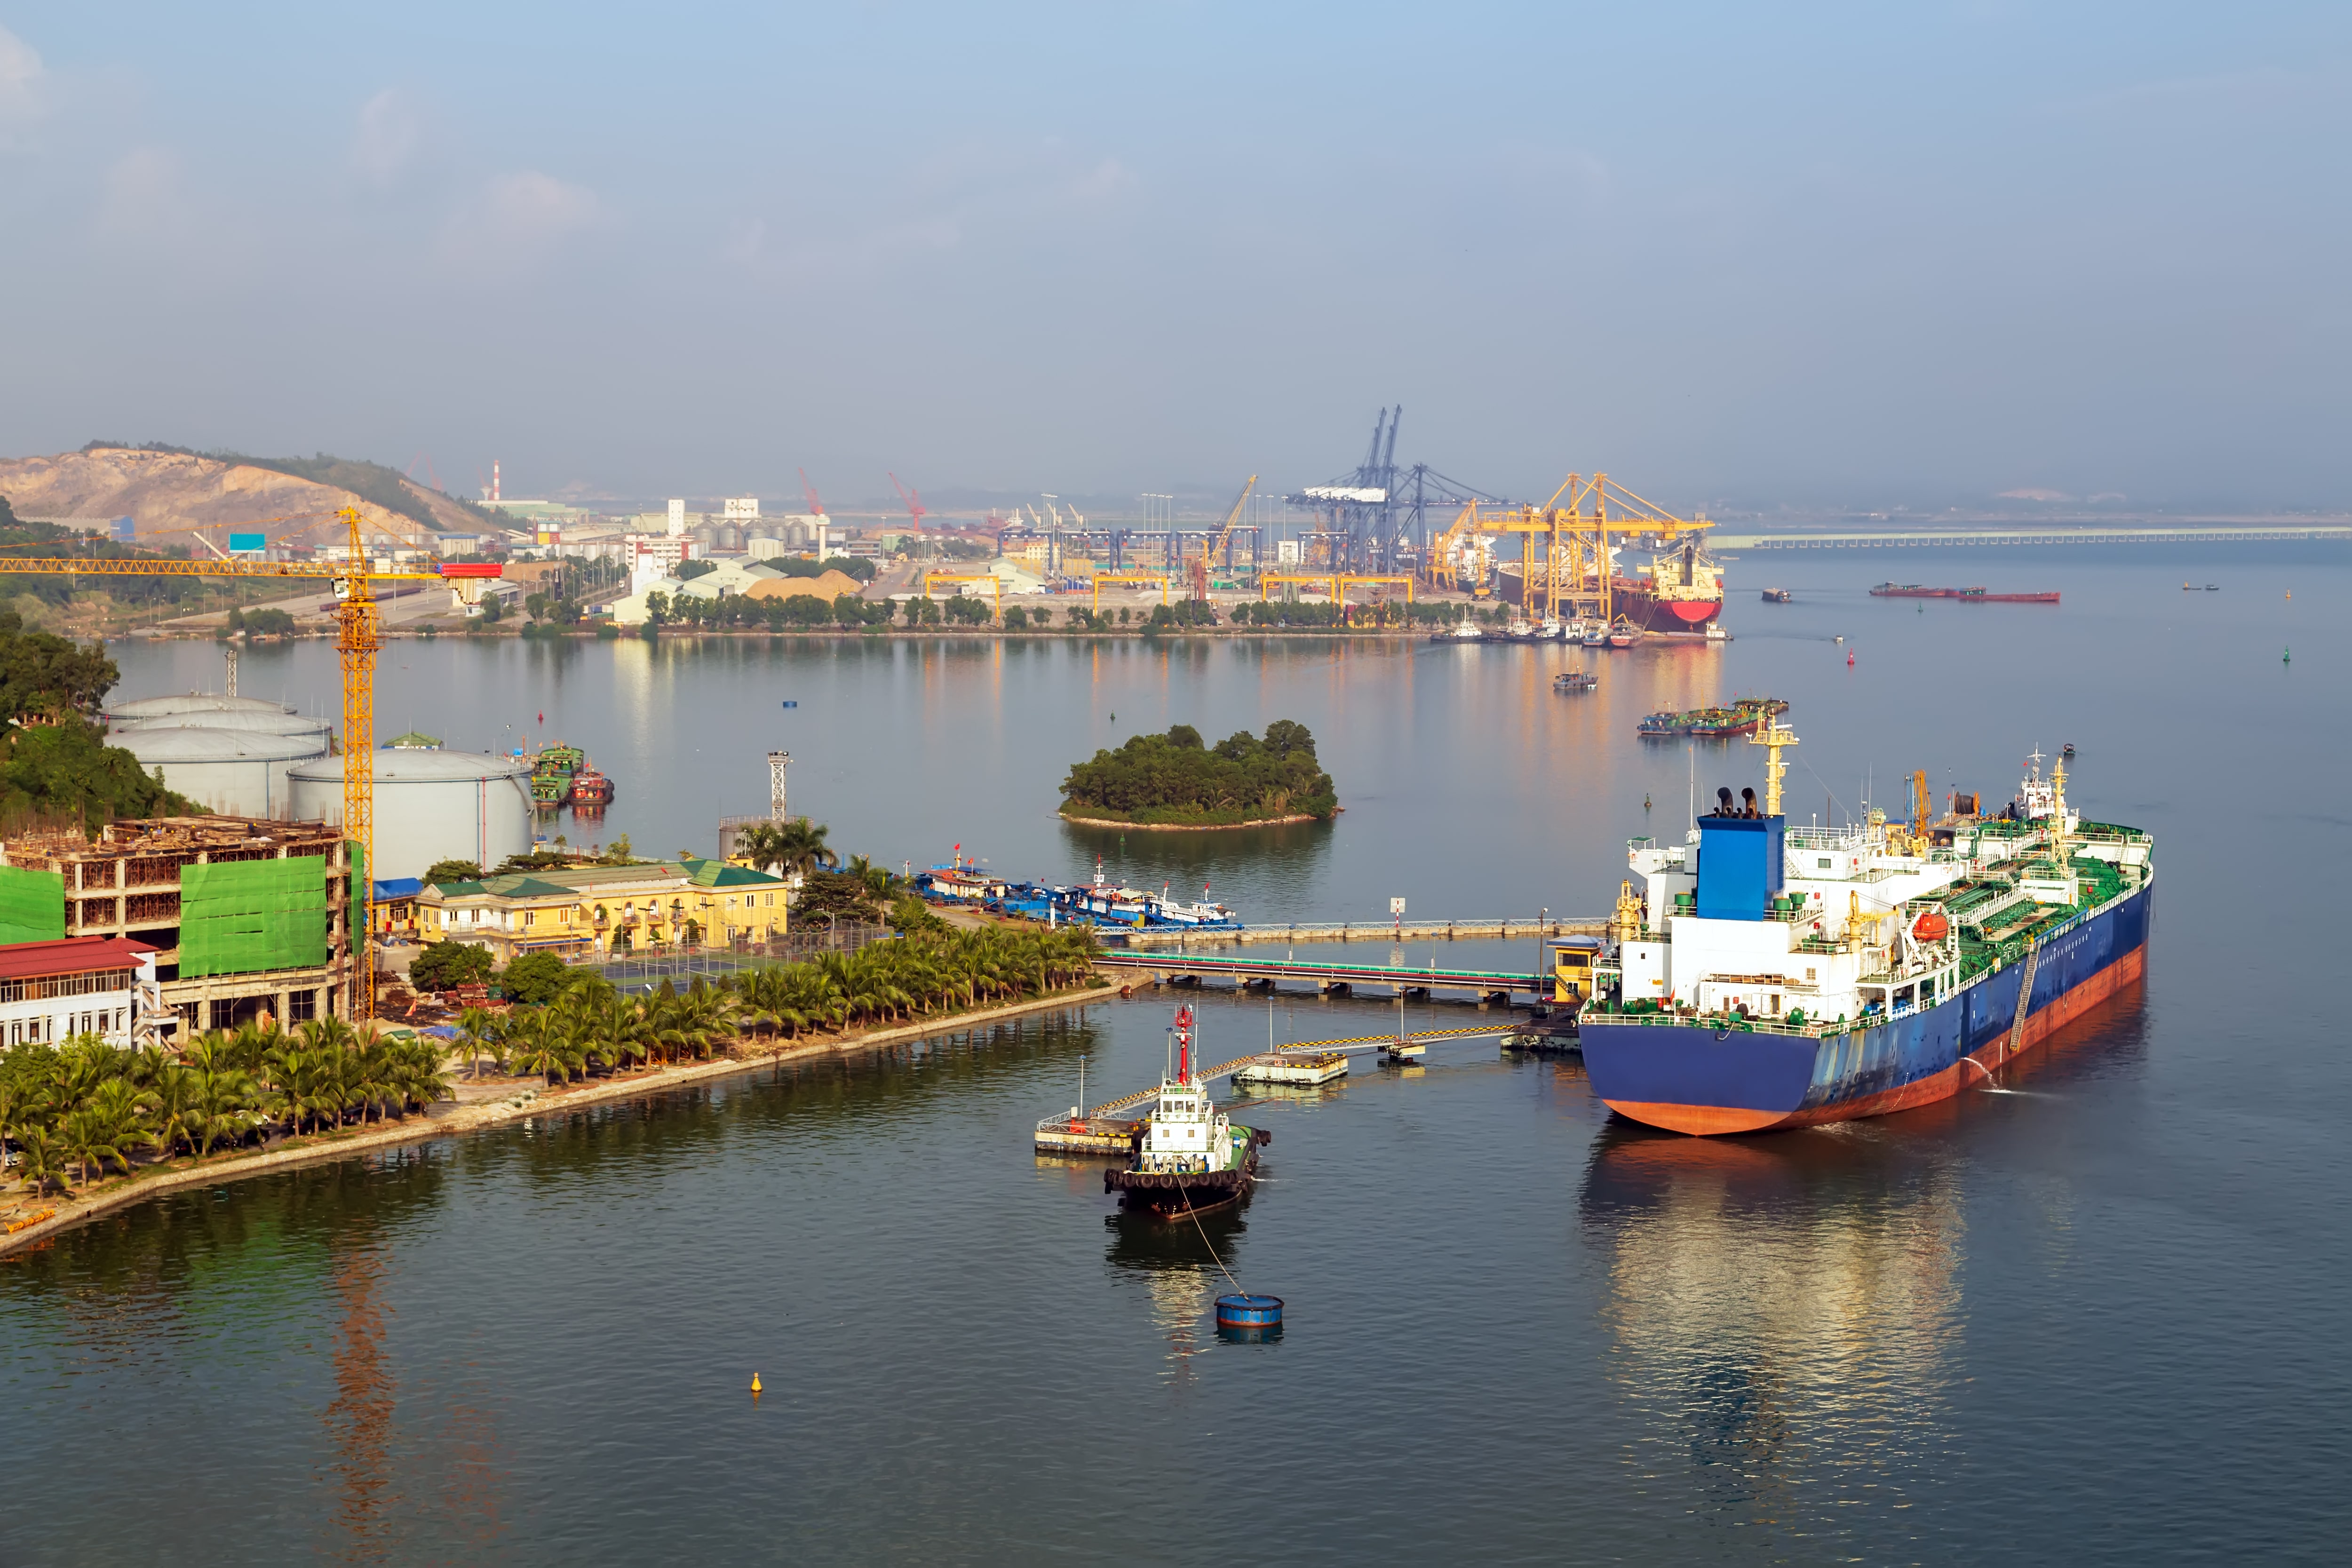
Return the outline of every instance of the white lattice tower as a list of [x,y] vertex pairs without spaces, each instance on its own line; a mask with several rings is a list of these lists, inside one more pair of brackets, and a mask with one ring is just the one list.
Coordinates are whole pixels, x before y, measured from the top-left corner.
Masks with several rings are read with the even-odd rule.
[[779,823],[786,821],[786,774],[790,757],[788,752],[779,750],[767,752],[772,785],[771,818]]

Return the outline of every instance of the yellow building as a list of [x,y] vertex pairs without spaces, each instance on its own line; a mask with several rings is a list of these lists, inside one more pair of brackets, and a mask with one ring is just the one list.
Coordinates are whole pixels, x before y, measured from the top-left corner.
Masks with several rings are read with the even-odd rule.
[[621,867],[584,867],[561,870],[526,872],[425,887],[417,899],[419,935],[425,941],[456,941],[488,948],[502,963],[528,952],[609,955],[656,946],[728,945],[739,939],[762,941],[782,937],[787,928],[787,884],[780,878],[715,859],[690,859]]

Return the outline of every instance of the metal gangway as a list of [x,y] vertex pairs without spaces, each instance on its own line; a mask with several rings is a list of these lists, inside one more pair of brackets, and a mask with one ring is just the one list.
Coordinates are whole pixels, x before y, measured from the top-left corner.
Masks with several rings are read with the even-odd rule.
[[[1226,1077],[1243,1068],[1269,1055],[1299,1056],[1391,1050],[1400,1045],[1515,1033],[1522,1026],[1517,1022],[1464,1028],[1349,1037],[1318,1042],[1297,1042],[1269,1050],[1259,1050],[1216,1066],[1200,1069],[1197,1075],[1203,1082]],[[1104,1103],[1082,1113],[1088,1118],[1108,1116],[1148,1101],[1160,1095],[1161,1086],[1157,1085]]]

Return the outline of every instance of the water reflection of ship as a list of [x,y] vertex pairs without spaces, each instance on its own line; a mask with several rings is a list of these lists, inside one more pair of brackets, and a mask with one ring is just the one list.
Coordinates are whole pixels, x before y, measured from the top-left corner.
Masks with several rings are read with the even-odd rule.
[[1690,1139],[1614,1121],[1597,1137],[1579,1202],[1584,1231],[1611,1258],[1603,1317],[1614,1338],[1613,1375],[1633,1403],[1677,1426],[1661,1436],[1686,1446],[1709,1510],[1748,1521],[1790,1520],[1801,1485],[1832,1467],[1899,1493],[1931,1480],[1922,1458],[1940,1450],[1959,1313],[1958,1268],[1966,1226],[1948,1148],[1916,1123],[1933,1110],[1908,1114],[1905,1136],[1874,1136],[1848,1128],[1796,1131],[1767,1139]]
[[1169,1379],[1187,1384],[1192,1379],[1188,1361],[1215,1341],[1213,1329],[1206,1322],[1216,1297],[1229,1289],[1224,1269],[1237,1268],[1236,1244],[1246,1229],[1246,1221],[1235,1208],[1193,1215],[1181,1226],[1121,1208],[1105,1217],[1111,1237],[1105,1257],[1113,1269],[1140,1277],[1150,1300],[1152,1324],[1169,1342]]

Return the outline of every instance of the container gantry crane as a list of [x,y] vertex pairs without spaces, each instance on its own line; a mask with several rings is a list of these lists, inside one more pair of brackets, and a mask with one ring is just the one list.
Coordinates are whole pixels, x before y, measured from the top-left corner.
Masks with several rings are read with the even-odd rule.
[[373,836],[373,700],[376,655],[381,647],[381,616],[371,584],[384,581],[440,581],[488,574],[494,569],[446,563],[430,572],[374,571],[362,531],[363,518],[356,507],[346,507],[335,513],[348,527],[348,559],[342,563],[278,563],[245,560],[92,559],[0,556],[0,573],[102,576],[166,575],[331,582],[336,606],[342,711],[344,838],[359,847],[358,919],[352,922],[355,967],[351,1022],[362,1026],[373,1016],[373,896],[375,863]]

